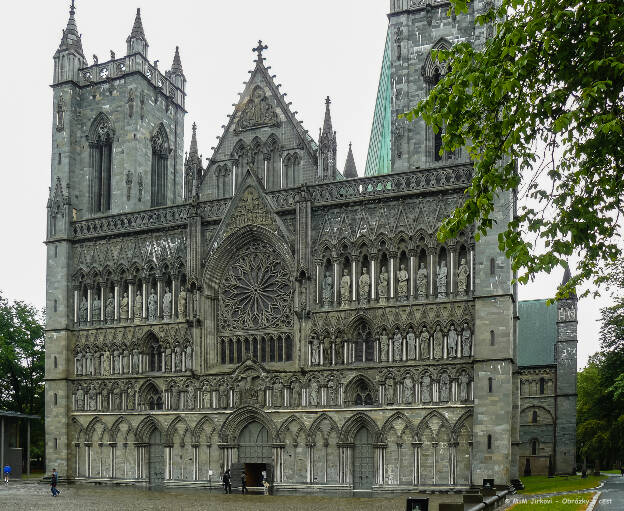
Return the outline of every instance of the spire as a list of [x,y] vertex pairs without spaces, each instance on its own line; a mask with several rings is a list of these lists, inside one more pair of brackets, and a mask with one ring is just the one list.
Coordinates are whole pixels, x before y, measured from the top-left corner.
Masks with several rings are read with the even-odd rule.
[[75,16],[75,5],[74,0],[72,0],[69,13],[69,17],[66,29],[64,30],[58,52],[59,51],[70,50],[74,51],[84,58],[81,37],[78,31]]
[[[566,264],[562,281],[560,287],[562,287],[566,285],[571,279],[572,278],[571,273],[569,266],[569,265]],[[576,294],[574,289],[573,289],[568,297],[569,298],[576,298]]]
[[331,136],[333,132],[330,109],[331,100],[328,95],[325,101],[326,106],[325,113],[323,128],[323,133],[327,133]]
[[179,47],[177,45],[176,48],[173,61],[173,63],[171,69],[171,74],[176,74],[183,75],[183,70],[180,57],[179,51]]
[[192,126],[192,135],[189,152],[189,159],[192,158],[197,158],[198,156],[198,147],[196,134],[197,130],[197,126],[195,122],[194,122]]
[[131,32],[126,41],[127,43],[127,53],[129,54],[138,52],[147,57],[148,45],[143,27],[140,10],[138,7],[137,10],[133,26]]
[[349,143],[349,148],[346,162],[344,170],[344,177],[348,179],[357,178],[358,176],[356,167],[352,150],[352,145],[353,144]]

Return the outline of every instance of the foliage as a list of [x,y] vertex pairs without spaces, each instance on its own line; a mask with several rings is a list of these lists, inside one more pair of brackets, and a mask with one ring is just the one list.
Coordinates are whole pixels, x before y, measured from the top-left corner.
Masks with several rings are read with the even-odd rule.
[[566,476],[557,476],[553,477],[534,475],[536,476],[525,476],[521,478],[522,482],[526,488],[519,490],[518,494],[531,495],[564,491],[582,490],[596,487],[604,477],[596,476],[592,476],[582,479],[580,475]]
[[[11,303],[0,295],[0,409],[35,415],[44,415],[44,374],[45,370],[44,333],[41,313],[30,305],[17,301]],[[31,451],[33,456],[43,456],[43,422],[33,425],[33,439]]]
[[[437,132],[443,128],[443,152],[465,147],[474,164],[474,176],[466,194],[466,200],[442,226],[438,234],[442,240],[454,237],[465,227],[476,224],[478,237],[487,233],[494,225],[493,215],[496,197],[500,192],[518,190],[524,197],[516,214],[498,238],[499,247],[509,257],[521,283],[525,283],[542,271],[549,273],[557,266],[564,266],[571,255],[579,258],[576,273],[568,283],[559,289],[557,299],[566,295],[581,284],[590,281],[600,285],[607,278],[600,270],[605,263],[614,261],[620,253],[616,240],[621,233],[624,193],[624,27],[624,3],[620,0],[502,0],[477,16],[477,22],[493,32],[482,48],[476,48],[468,41],[460,42],[448,51],[437,51],[434,57],[446,63],[448,71],[427,98],[404,116],[411,120],[421,116]],[[469,0],[450,0],[457,13],[475,8]]]

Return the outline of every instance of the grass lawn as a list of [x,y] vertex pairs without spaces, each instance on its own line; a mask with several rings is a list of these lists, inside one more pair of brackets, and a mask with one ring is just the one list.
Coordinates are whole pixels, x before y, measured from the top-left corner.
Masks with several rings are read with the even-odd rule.
[[525,511],[539,509],[546,509],[549,511],[584,511],[591,501],[595,494],[593,493],[584,493],[582,494],[574,494],[558,496],[542,499],[527,497],[525,502],[521,502],[522,496],[513,496],[520,501],[509,508],[515,511]]
[[618,469],[614,469],[612,470],[601,470],[601,473],[612,474],[620,474],[620,470]]
[[596,487],[606,477],[600,476],[594,476],[588,475],[587,479],[582,479],[580,475],[556,476],[552,478],[545,476],[532,476],[520,477],[526,489],[517,492],[520,494],[530,495],[534,494],[551,493],[564,491],[581,490]]

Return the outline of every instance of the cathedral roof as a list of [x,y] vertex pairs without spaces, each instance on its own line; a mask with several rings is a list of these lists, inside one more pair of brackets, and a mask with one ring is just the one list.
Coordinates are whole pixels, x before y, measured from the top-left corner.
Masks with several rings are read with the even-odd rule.
[[357,178],[358,176],[356,167],[352,150],[352,146],[349,142],[349,148],[346,162],[344,172],[344,176],[346,179]]
[[76,52],[84,58],[81,37],[78,31],[75,16],[75,6],[73,0],[69,12],[69,17],[66,29],[64,30],[58,51],[68,50],[72,50]]

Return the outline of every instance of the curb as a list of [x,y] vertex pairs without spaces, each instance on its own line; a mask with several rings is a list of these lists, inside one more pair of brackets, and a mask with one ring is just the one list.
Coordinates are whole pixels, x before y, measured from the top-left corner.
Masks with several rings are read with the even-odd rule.
[[596,505],[601,494],[601,492],[597,492],[590,503],[586,509],[586,511],[593,511]]

